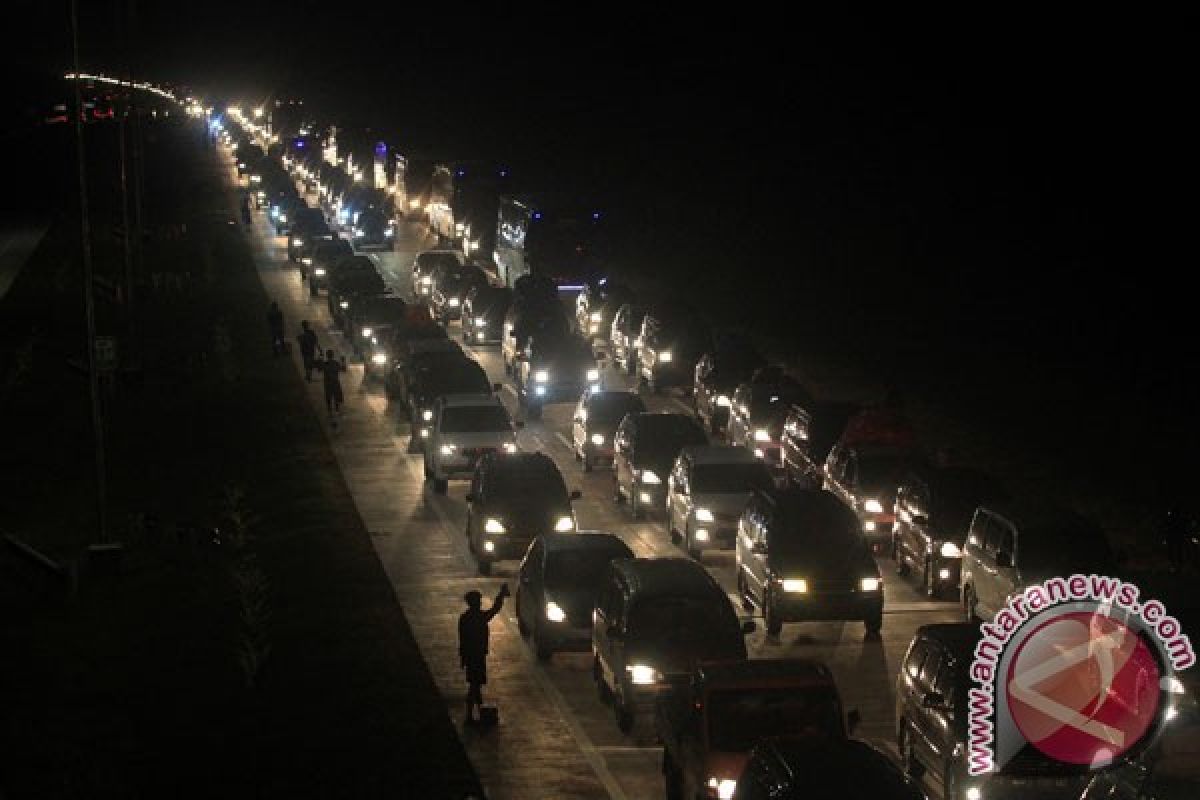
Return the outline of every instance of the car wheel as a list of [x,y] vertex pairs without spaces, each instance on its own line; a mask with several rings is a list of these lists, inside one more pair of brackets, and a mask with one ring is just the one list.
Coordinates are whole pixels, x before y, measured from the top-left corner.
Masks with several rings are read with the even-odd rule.
[[684,800],[681,772],[664,749],[662,768],[664,779],[664,787],[667,800]]
[[554,653],[554,649],[544,641],[535,628],[533,634],[532,641],[537,659],[542,662],[549,661],[552,657]]
[[593,463],[591,457],[585,453],[582,457],[582,468],[585,473],[593,471]]
[[492,562],[487,560],[479,560],[477,566],[478,574],[482,576],[489,576],[492,571]]
[[620,692],[614,695],[614,713],[618,730],[623,734],[627,735],[631,733],[634,727],[635,721],[635,716],[633,711],[624,700]]
[[864,623],[867,634],[874,636],[880,634],[882,627],[882,610],[874,613],[870,616],[864,619]]
[[318,297],[318,288],[314,284],[310,283],[309,289],[310,297],[314,298]]
[[598,656],[594,656],[592,669],[594,681],[596,685],[598,697],[601,703],[606,704],[612,701],[612,694],[604,679]]
[[439,479],[435,477],[433,479],[433,489],[436,494],[446,494],[448,487],[448,481],[445,479]]
[[764,603],[764,625],[769,636],[777,638],[781,633],[783,625],[783,621],[779,616],[775,606],[775,602],[772,595],[768,594]]
[[702,561],[703,555],[703,549],[696,547],[692,535],[688,534],[686,537],[685,544],[688,555],[694,560],[698,562]]
[[523,593],[519,587],[515,599],[516,611],[516,617],[519,634],[523,637],[528,637],[530,634],[530,630],[524,619],[523,612]]
[[614,492],[613,496],[614,498],[614,502],[618,505],[622,504],[625,501],[620,489],[620,484],[615,474],[614,475],[613,482]]
[[431,471],[428,459],[423,459],[423,476],[426,481],[431,480],[433,477],[432,471]]
[[631,488],[629,495],[629,505],[631,516],[634,520],[640,520],[644,518],[644,514],[637,497],[637,492]]

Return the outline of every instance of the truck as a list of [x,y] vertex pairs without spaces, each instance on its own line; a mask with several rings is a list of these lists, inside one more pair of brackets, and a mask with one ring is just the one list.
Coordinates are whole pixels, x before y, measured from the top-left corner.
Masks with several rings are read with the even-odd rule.
[[661,697],[656,709],[655,728],[664,748],[662,765],[667,799],[696,798],[727,800],[733,796],[737,782],[755,744],[764,738],[782,736],[810,736],[826,739],[846,739],[859,720],[855,710],[846,715],[831,671],[824,663],[806,659],[766,659],[700,663],[686,686]]

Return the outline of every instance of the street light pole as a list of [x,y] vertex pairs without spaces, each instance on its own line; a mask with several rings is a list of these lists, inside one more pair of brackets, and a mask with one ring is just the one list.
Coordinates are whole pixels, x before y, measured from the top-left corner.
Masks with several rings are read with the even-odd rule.
[[77,0],[72,0],[70,5],[74,82],[76,149],[78,165],[80,203],[80,217],[84,297],[87,331],[87,361],[89,369],[90,395],[94,440],[99,543],[104,544],[108,542],[106,499],[106,474],[103,421],[102,417],[96,347],[96,333],[92,254],[90,244],[90,229],[85,158],[83,119],[83,108],[80,84],[81,69],[79,57]]

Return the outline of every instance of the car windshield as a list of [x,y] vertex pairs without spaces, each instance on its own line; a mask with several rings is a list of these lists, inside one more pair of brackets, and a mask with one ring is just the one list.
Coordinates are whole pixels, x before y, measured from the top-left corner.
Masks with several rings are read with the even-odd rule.
[[453,266],[457,266],[459,263],[457,256],[453,253],[442,253],[426,252],[417,256],[417,264],[420,271],[425,272],[430,272],[438,266],[444,264]]
[[752,418],[764,422],[769,418],[777,417],[785,413],[794,404],[803,404],[807,399],[806,394],[803,389],[795,385],[785,385],[783,386],[755,386],[752,393],[750,414]]
[[532,505],[568,509],[570,500],[562,476],[553,465],[531,467],[519,463],[509,468],[504,468],[500,463],[490,476],[489,495],[494,496],[519,498],[522,505]]
[[858,484],[865,487],[880,488],[894,487],[899,481],[906,470],[911,464],[911,458],[905,455],[869,455],[858,457]]
[[656,456],[673,459],[684,446],[707,444],[707,436],[690,417],[663,414],[643,417],[638,426],[638,437],[636,446],[639,456],[643,454],[653,461]]
[[491,388],[486,376],[479,368],[452,369],[445,367],[430,370],[424,384],[421,388],[427,397],[437,397],[442,395],[458,393],[478,393],[489,392]]
[[475,433],[511,431],[511,426],[507,412],[499,405],[482,405],[480,406],[452,406],[445,409],[442,416],[441,429],[442,433]]
[[707,696],[707,719],[710,750],[726,752],[748,752],[761,738],[781,736],[841,737],[842,725],[840,705],[836,694],[828,688],[782,688],[774,689],[712,691]]
[[684,643],[712,639],[718,629],[713,623],[727,618],[729,611],[721,608],[712,599],[705,597],[685,597],[673,596],[648,598],[637,604],[631,611],[629,629],[633,637],[656,643]]
[[617,424],[629,413],[637,413],[644,410],[644,404],[638,396],[631,392],[601,392],[590,397],[587,403],[588,421],[594,424]]
[[757,461],[752,463],[706,464],[697,465],[692,472],[691,488],[694,493],[722,493],[747,492],[757,489],[772,489],[774,484],[771,474],[763,462]]
[[590,590],[600,586],[612,559],[617,558],[628,557],[628,552],[619,548],[607,548],[588,547],[551,552],[548,556],[545,569],[544,581],[547,589],[568,590]]

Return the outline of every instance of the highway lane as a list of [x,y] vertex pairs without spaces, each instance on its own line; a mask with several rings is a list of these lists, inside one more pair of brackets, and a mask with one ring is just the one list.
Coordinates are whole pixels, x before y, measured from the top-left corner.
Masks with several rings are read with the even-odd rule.
[[[472,759],[492,797],[662,797],[661,754],[646,723],[628,737],[618,732],[611,709],[599,703],[591,677],[589,654],[559,654],[549,664],[538,664],[518,635],[510,605],[494,628],[487,699],[501,707],[500,729],[486,734],[461,728],[463,685],[456,657],[455,626],[463,592],[472,587],[491,592],[506,579],[515,591],[515,563],[498,564],[490,578],[477,577],[462,534],[465,523],[464,483],[453,483],[443,498],[424,487],[419,455],[407,455],[408,423],[389,410],[380,386],[363,380],[350,349],[329,321],[324,296],[311,300],[295,269],[287,264],[283,239],[272,235],[259,214],[251,237],[264,283],[283,308],[291,330],[302,317],[314,322],[323,345],[333,344],[353,364],[345,380],[348,404],[337,429],[328,430],[339,464],[371,533],[381,558]],[[803,657],[823,660],[834,672],[846,707],[858,709],[863,717],[857,735],[894,752],[894,681],[900,659],[918,625],[961,619],[955,603],[928,603],[908,582],[895,576],[889,562],[881,564],[885,578],[885,619],[881,638],[868,641],[861,623],[812,623],[788,625],[776,641],[760,630],[746,639],[754,658]],[[669,541],[660,515],[636,522],[612,500],[612,474],[603,468],[585,475],[567,445],[571,404],[548,405],[541,421],[529,421],[517,436],[522,449],[544,451],[556,461],[570,486],[584,492],[575,507],[581,528],[613,531],[641,556],[677,556],[683,553]],[[395,252],[371,253],[390,287],[407,300],[411,295],[410,266],[416,252],[434,244],[417,225],[402,226]],[[705,564],[728,592],[735,590],[732,554],[706,555]],[[497,348],[469,348],[494,381],[507,384]],[[677,397],[646,395],[647,406],[655,410],[688,410],[688,406]],[[627,386],[625,377],[606,369],[607,385]],[[506,388],[503,398],[516,418],[516,396]],[[319,388],[314,382],[311,399],[324,411]]]

